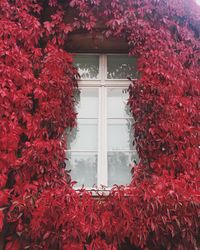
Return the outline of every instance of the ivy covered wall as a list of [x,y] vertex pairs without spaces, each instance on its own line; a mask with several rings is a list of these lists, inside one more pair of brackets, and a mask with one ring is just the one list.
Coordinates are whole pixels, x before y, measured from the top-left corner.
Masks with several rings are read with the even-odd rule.
[[[194,1],[178,0],[111,0],[107,1],[99,0],[0,0],[0,7],[0,126],[0,229],[3,249],[73,249],[103,250],[116,249],[196,249],[200,249],[200,143],[200,9]],[[69,174],[65,172],[64,154],[65,142],[62,136],[65,129],[76,125],[76,114],[74,110],[74,89],[78,87],[76,79],[77,71],[72,64],[73,56],[64,49],[71,32],[83,30],[92,33],[99,32],[98,20],[103,23],[105,39],[109,37],[122,38],[128,43],[130,55],[137,56],[140,79],[132,82],[129,89],[130,97],[128,102],[135,120],[135,129],[136,146],[141,161],[134,167],[132,181],[126,189],[119,187],[113,188],[109,195],[96,199],[84,190],[77,192],[73,190]],[[72,16],[66,13],[76,13]]]

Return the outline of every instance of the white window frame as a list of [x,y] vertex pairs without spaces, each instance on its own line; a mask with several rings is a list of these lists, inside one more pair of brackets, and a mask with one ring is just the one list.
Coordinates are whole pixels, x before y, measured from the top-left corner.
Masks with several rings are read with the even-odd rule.
[[[112,55],[128,55],[126,54],[115,54],[111,53],[107,54],[93,53],[77,53],[78,56],[84,55],[85,56],[90,55],[94,55],[99,56],[99,77],[96,79],[79,79],[78,81],[79,89],[84,88],[98,88],[99,93],[99,97],[98,102],[99,102],[98,111],[98,149],[97,154],[98,158],[97,165],[97,187],[92,188],[96,190],[109,190],[112,188],[108,186],[108,176],[107,155],[108,151],[107,142],[107,90],[110,86],[110,88],[124,88],[124,89],[128,88],[130,84],[130,80],[126,79],[107,79],[107,56]],[[133,152],[137,150],[119,150],[122,152]],[[91,187],[84,186],[85,190],[86,189],[91,191]],[[68,152],[72,152],[75,150],[65,150]],[[77,190],[82,187],[76,187]],[[96,152],[95,150],[89,152]],[[128,116],[127,119],[131,119]],[[80,152],[84,152],[82,149]],[[114,150],[110,152],[116,152]],[[126,119],[126,117],[123,118]],[[117,118],[120,119],[122,118]],[[85,151],[88,152],[90,151]]]

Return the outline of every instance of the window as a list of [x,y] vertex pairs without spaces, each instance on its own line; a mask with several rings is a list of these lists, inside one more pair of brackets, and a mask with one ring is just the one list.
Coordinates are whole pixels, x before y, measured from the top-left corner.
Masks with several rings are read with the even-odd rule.
[[133,144],[133,119],[126,104],[128,96],[127,89],[130,83],[127,79],[127,77],[135,78],[136,70],[136,62],[134,58],[127,55],[105,55],[81,54],[76,56],[75,63],[78,68],[81,79],[79,82],[79,87],[80,91],[77,95],[77,127],[72,130],[67,132],[67,150],[66,154],[67,160],[67,169],[71,171],[72,180],[78,181],[75,187],[80,187],[83,185],[87,188],[104,186],[109,187],[113,186],[114,184],[123,185],[129,184],[131,180],[130,163],[137,159],[137,154]]

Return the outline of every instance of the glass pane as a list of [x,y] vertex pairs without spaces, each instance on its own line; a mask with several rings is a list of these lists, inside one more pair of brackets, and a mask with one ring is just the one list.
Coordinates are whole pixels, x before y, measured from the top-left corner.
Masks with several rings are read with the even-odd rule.
[[84,184],[85,187],[92,187],[92,186],[97,184],[97,153],[77,152],[67,152],[66,154],[67,159],[66,163],[67,167],[67,170],[71,170],[70,174],[73,181],[77,181],[77,183],[74,187],[80,187]]
[[97,119],[78,119],[77,122],[77,127],[73,128],[70,132],[68,129],[67,134],[67,149],[76,151],[77,150],[97,150]]
[[134,132],[132,126],[132,119],[108,119],[108,150],[132,150],[133,148],[133,139],[134,141],[133,132]]
[[128,93],[126,89],[122,88],[108,88],[107,91],[108,110],[108,117],[111,118],[122,118],[131,117],[129,105],[128,107],[127,103],[128,97]]
[[107,79],[127,79],[127,77],[134,78],[136,78],[137,75],[136,70],[136,58],[128,56],[129,55],[108,55],[107,60]]
[[130,163],[137,159],[137,154],[133,152],[109,152],[108,155],[108,186],[110,187],[114,185],[114,184],[121,185],[125,185],[130,184],[132,176],[131,173],[131,167]]
[[99,75],[99,56],[95,55],[77,55],[76,57],[75,55],[74,62],[75,66],[78,68],[78,71],[81,77],[81,79],[98,79]]
[[82,88],[81,87],[80,92],[76,99],[77,101],[76,110],[78,114],[78,119],[79,117],[84,118],[97,118],[98,116],[98,88]]

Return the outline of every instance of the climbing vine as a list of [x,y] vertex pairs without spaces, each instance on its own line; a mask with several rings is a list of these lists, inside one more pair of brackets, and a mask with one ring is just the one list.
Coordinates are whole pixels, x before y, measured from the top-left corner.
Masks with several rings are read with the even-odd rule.
[[[0,221],[1,247],[6,250],[21,249],[85,249],[89,250],[140,249],[200,249],[200,160],[200,46],[200,9],[194,1],[178,0],[112,0],[108,1],[98,0],[0,0],[0,116]],[[140,78],[130,83],[128,104],[135,120],[134,130],[137,150],[141,161],[132,169],[133,175],[132,181],[128,187],[114,187],[108,196],[99,195],[97,199],[84,190],[75,191],[69,174],[65,170],[65,141],[63,134],[66,128],[76,126],[76,117],[73,94],[77,86],[77,71],[73,64],[73,56],[64,49],[70,33],[81,30],[94,33],[98,30],[98,19],[104,24],[105,40],[109,37],[122,38],[128,43],[130,56],[137,56]],[[68,13],[74,13],[73,17],[68,18]]]

